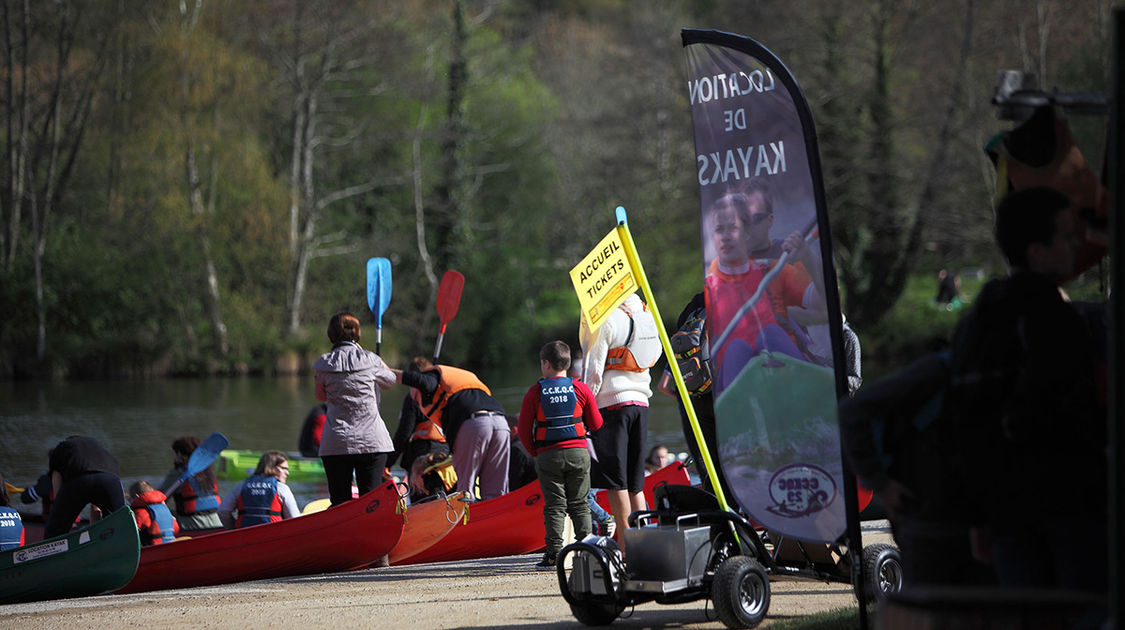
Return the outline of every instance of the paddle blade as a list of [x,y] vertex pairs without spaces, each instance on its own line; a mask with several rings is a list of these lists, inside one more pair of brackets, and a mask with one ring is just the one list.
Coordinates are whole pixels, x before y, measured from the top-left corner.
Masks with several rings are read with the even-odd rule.
[[461,273],[453,270],[449,270],[444,273],[439,287],[436,304],[436,308],[443,327],[454,318],[457,313],[465,280]]
[[228,440],[223,434],[216,432],[204,440],[193,452],[188,461],[185,473],[180,477],[182,481],[204,470],[214,462],[220,454],[229,444]]
[[377,328],[381,328],[383,314],[386,310],[391,299],[392,289],[392,278],[390,261],[385,258],[372,258],[367,261],[367,295],[369,307],[376,320]]

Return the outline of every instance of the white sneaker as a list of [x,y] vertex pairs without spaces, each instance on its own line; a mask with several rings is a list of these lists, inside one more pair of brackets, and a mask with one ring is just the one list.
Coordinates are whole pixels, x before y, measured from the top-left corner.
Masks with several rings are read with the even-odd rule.
[[607,520],[601,523],[601,527],[604,531],[604,536],[612,538],[615,535],[616,525],[614,517],[610,515]]

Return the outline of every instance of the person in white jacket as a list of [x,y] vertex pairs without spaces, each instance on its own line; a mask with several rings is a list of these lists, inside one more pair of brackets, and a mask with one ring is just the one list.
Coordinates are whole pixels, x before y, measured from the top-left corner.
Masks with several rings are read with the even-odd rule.
[[591,439],[597,462],[593,467],[592,486],[607,488],[611,511],[618,526],[617,542],[624,551],[624,535],[620,532],[627,527],[627,516],[634,511],[647,509],[643,491],[645,472],[644,459],[648,420],[648,400],[652,395],[650,369],[660,356],[662,349],[654,317],[634,292],[594,331],[590,331],[584,317],[579,333],[585,356],[582,378],[594,394],[604,421],[602,429],[592,434]]
[[351,487],[353,471],[360,496],[379,486],[389,457],[394,451],[392,439],[379,411],[381,391],[394,385],[397,377],[376,353],[362,349],[359,345],[361,334],[360,323],[353,314],[342,312],[332,316],[326,333],[333,344],[333,350],[321,356],[314,364],[316,398],[327,403],[326,419],[319,449],[328,483],[331,504],[336,505],[352,499]]

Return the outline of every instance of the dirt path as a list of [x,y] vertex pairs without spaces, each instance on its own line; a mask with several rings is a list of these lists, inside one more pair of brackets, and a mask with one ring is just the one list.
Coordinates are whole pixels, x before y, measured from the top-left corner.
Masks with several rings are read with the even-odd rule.
[[[267,580],[230,585],[127,595],[115,595],[0,606],[0,628],[38,629],[113,628],[139,627],[150,628],[259,628],[282,627],[325,628],[453,628],[480,627],[510,629],[580,627],[559,592],[556,574],[533,569],[539,556],[527,555],[467,561],[374,569],[364,571]],[[780,581],[771,583],[772,599],[766,626],[777,621],[857,605],[848,584],[804,581]],[[681,605],[643,604],[614,623],[612,627],[629,628],[675,627],[696,628],[723,628],[707,600]],[[881,526],[866,524],[864,544],[886,541],[887,536]]]

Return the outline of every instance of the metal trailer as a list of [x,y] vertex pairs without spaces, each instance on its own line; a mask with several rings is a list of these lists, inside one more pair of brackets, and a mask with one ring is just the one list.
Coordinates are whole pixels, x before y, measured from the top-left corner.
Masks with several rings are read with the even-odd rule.
[[753,628],[767,616],[770,600],[770,581],[790,579],[854,584],[853,573],[862,570],[862,584],[870,598],[881,599],[902,587],[901,557],[896,546],[876,543],[863,548],[861,566],[855,568],[844,545],[803,542],[761,530],[741,515],[719,509],[717,500],[703,489],[687,486],[657,488],[657,503],[662,509],[636,512],[629,516],[630,529],[624,531],[629,558],[623,559],[615,541],[605,537],[592,536],[563,548],[556,560],[560,590],[576,619],[587,625],[608,625],[628,607],[652,601],[662,604],[676,604],[711,598],[719,619],[729,628]]

